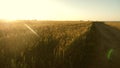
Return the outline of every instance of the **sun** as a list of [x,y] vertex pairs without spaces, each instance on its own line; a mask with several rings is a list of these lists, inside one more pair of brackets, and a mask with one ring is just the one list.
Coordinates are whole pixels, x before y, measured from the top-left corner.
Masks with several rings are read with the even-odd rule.
[[0,19],[0,21],[3,21],[5,23],[13,23],[17,22],[17,19]]
[[0,2],[0,19],[4,19],[9,22],[16,20],[29,20],[33,19],[44,20],[54,20],[65,19],[68,18],[64,15],[71,14],[68,7],[65,7],[65,4],[55,0],[50,1],[52,0],[3,0],[1,1]]
[[13,23],[17,20],[8,19],[4,20],[8,23]]

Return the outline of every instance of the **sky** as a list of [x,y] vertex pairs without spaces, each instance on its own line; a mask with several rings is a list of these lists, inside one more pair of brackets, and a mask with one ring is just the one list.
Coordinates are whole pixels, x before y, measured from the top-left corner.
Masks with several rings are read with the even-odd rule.
[[120,0],[0,0],[0,19],[14,19],[12,20],[21,19],[31,19],[48,20],[91,20],[108,21],[120,21]]

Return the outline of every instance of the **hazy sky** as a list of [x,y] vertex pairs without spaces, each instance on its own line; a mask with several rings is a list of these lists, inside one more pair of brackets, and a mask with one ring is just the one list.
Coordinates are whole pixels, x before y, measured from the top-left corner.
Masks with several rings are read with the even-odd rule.
[[0,19],[32,19],[49,20],[113,20],[120,21],[120,0],[0,0]]

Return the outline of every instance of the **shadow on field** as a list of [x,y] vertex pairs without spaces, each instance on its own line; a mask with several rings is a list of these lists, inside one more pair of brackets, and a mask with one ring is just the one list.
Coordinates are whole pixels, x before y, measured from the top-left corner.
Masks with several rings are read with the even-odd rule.
[[[75,67],[76,68],[119,68],[120,66],[120,41],[119,43],[120,39],[120,30],[114,27],[112,27],[108,25],[107,25],[103,22],[93,22],[91,27],[89,31],[88,32],[87,34],[86,32],[86,39],[81,41],[80,40],[75,40],[71,46],[73,46],[68,52],[73,49],[74,51],[71,53],[72,57],[73,60],[71,61],[73,64],[73,68]],[[110,49],[113,49],[113,51],[110,57],[110,59],[107,58],[108,53]],[[80,41],[81,42],[83,43],[81,45]],[[73,55],[76,54],[75,56]],[[75,44],[77,45],[74,45]]]
[[[21,54],[12,53],[14,54],[9,54],[8,50],[4,51],[3,46],[0,46],[0,68],[120,68],[120,34],[120,30],[116,28],[106,24],[103,22],[93,22],[91,27],[82,35],[78,37],[70,44],[66,46],[64,45],[68,44],[66,42],[69,40],[66,40],[67,36],[64,38],[65,44],[59,45],[58,44],[62,38],[56,39],[53,38],[52,35],[49,34],[48,38],[47,36],[47,39],[43,37],[45,39],[40,41],[40,40],[36,38],[37,43],[34,43],[34,46],[30,48],[26,48],[26,50],[25,51],[20,53]],[[110,58],[109,60],[107,56],[110,49],[113,49],[113,51],[110,56]],[[64,46],[66,47],[63,49],[59,49],[60,46]]]

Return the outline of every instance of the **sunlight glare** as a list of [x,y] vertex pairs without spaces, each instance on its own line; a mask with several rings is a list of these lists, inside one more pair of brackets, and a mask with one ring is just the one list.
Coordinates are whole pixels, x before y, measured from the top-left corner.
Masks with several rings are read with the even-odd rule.
[[[1,1],[0,2],[0,11],[1,9],[0,14],[0,19],[3,18],[3,19],[16,20],[23,20],[21,19],[27,20],[32,19],[47,20],[54,20],[65,19],[69,18],[70,19],[74,19],[73,16],[74,18],[76,14],[75,13],[78,13],[73,10],[75,9],[71,9],[70,7],[66,6],[67,5],[58,1],[54,0],[50,1],[52,0],[3,0]],[[72,13],[74,12],[74,14]]]

